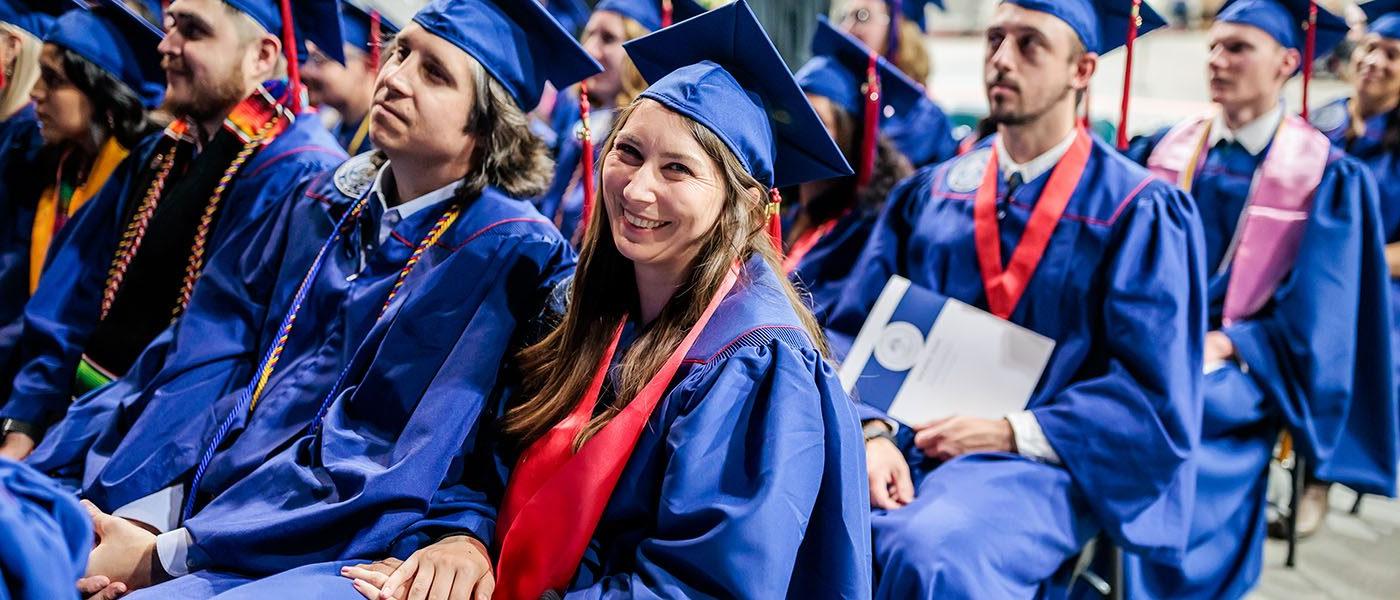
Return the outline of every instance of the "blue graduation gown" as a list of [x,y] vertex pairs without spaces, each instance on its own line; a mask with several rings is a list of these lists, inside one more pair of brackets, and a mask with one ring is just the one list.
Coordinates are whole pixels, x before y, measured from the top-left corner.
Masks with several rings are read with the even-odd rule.
[[775,598],[866,597],[870,588],[869,532],[863,446],[855,411],[830,365],[815,348],[779,288],[779,277],[760,259],[753,259],[697,340],[645,428],[611,496],[566,598],[697,597]]
[[[1395,150],[1385,147],[1383,137],[1387,127],[1395,117],[1392,112],[1373,117],[1365,122],[1365,134],[1349,142],[1345,136],[1351,125],[1351,116],[1347,108],[1347,98],[1341,98],[1313,112],[1313,122],[1332,142],[1334,146],[1345,151],[1369,169],[1379,188],[1380,216],[1383,237],[1387,245],[1400,242],[1400,158]],[[1391,344],[1396,384],[1400,387],[1400,353],[1394,350],[1400,346],[1400,279],[1391,278]]]
[[[492,540],[495,508],[474,473],[491,460],[473,458],[481,449],[479,434],[499,386],[502,366],[516,348],[517,324],[535,317],[554,285],[572,271],[573,251],[529,203],[489,189],[476,198],[420,261],[384,319],[374,320],[399,271],[417,243],[447,208],[445,204],[414,214],[396,226],[394,239],[368,258],[358,277],[359,247],[365,241],[358,232],[332,251],[305,305],[317,309],[300,317],[285,354],[250,420],[241,415],[200,485],[198,511],[183,524],[195,541],[189,553],[192,570],[225,570],[251,576],[267,575],[298,566],[355,557],[367,560],[406,555],[448,533],[465,532],[484,540]],[[85,494],[101,506],[114,508],[174,483],[188,483],[189,471],[237,395],[166,395],[152,400]],[[253,268],[269,260],[284,265],[273,290],[294,289],[339,215],[356,199],[323,181],[264,227],[259,239],[239,246],[261,254],[264,247],[285,248],[279,255],[243,262]],[[315,430],[322,401],[342,372],[345,380]],[[250,352],[261,352],[272,333],[265,332]],[[372,236],[378,219],[361,218]],[[188,319],[180,324],[175,344],[179,346]],[[170,428],[187,420],[199,426]]]
[[[838,301],[859,255],[879,215],[872,211],[853,211],[840,218],[832,230],[822,237],[800,261],[790,276],[798,289],[806,295],[810,306],[819,323],[825,323],[827,316]],[[783,231],[787,231],[800,208],[795,205],[785,214]]]
[[[1064,466],[1057,466],[1010,454],[971,454],[938,466],[913,447],[911,431],[901,427],[900,442],[910,460],[916,491],[913,504],[874,516],[876,597],[1026,597],[1050,591],[1052,575],[1100,529],[1125,548],[1165,560],[1180,558],[1194,492],[1194,467],[1190,458],[1199,437],[1201,350],[1204,335],[1206,296],[1199,219],[1191,199],[1126,160],[1101,140],[1094,140],[1087,167],[1011,320],[1055,340],[1057,345],[1028,405]],[[974,242],[973,200],[988,158],[990,137],[964,157],[919,172],[894,190],[829,323],[834,335],[854,336],[891,274],[902,275],[921,287],[984,309],[987,305]],[[1010,257],[1050,173],[1016,189],[1006,207],[1000,230],[1003,261]],[[862,418],[881,418],[881,412],[862,404]]]
[[[32,163],[42,142],[33,104],[24,107],[0,124],[0,230],[0,382],[10,383],[17,367],[15,353],[19,338],[24,307],[29,298],[29,269],[34,208],[28,200],[32,192],[37,194],[37,179],[32,172],[23,172],[24,168]],[[0,404],[8,396],[8,386],[0,385]]]
[[[87,340],[97,327],[102,291],[112,259],[125,226],[130,203],[142,200],[132,187],[138,185],[162,134],[157,132],[138,145],[99,192],[54,239],[46,274],[25,312],[20,350],[24,363],[16,378],[10,400],[0,411],[0,417],[14,418],[45,427],[62,417],[71,397],[73,378]],[[316,118],[301,118],[249,160],[227,190],[209,241],[211,255],[236,235],[260,222],[287,194],[287,185],[333,167],[344,159],[344,154]]]
[[[1221,315],[1231,269],[1221,264],[1246,200],[1250,184],[1264,154],[1253,156],[1236,143],[1212,149],[1191,190],[1204,220],[1210,269],[1210,328],[1229,335],[1240,359],[1205,376],[1205,409],[1198,463],[1197,498],[1185,560],[1181,565],[1150,564],[1128,556],[1131,591],[1144,597],[1231,598],[1244,596],[1257,582],[1262,564],[1268,463],[1281,428],[1287,428],[1318,477],[1370,493],[1393,494],[1396,477],[1396,410],[1390,366],[1388,289],[1375,184],[1360,163],[1333,150],[1314,197],[1312,211],[1293,269],[1264,308],[1250,318],[1222,328]],[[1135,141],[1132,154],[1144,162],[1165,132]]]
[[0,600],[44,600],[78,597],[74,582],[83,575],[93,540],[91,518],[70,494],[54,485],[52,481],[27,466],[0,458]]

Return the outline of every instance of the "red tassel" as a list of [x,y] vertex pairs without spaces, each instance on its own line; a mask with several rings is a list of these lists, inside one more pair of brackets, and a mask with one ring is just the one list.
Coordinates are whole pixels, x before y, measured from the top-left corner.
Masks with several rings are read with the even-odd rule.
[[291,110],[293,114],[301,114],[303,93],[299,70],[299,65],[294,22],[291,6],[291,0],[281,0],[282,36],[284,55],[287,60],[288,84],[288,94],[291,99]]
[[869,53],[866,74],[866,81],[864,115],[864,127],[860,150],[860,160],[857,173],[857,188],[864,188],[873,177],[881,108],[880,104],[881,92],[877,64],[878,56],[873,51]]
[[1316,56],[1316,33],[1318,9],[1316,0],[1309,3],[1309,16],[1308,16],[1303,67],[1302,104],[1301,117],[1307,121],[1309,113],[1309,98],[1310,84],[1313,73],[1313,66]]
[[1141,0],[1134,0],[1131,15],[1126,41],[1126,63],[1120,110],[1120,117],[1117,129],[1117,146],[1120,151],[1127,149],[1129,140],[1127,129],[1134,58],[1135,43],[1141,24],[1140,12]]
[[1091,128],[1091,105],[1090,88],[1086,86],[1083,99],[1084,104],[1083,111],[1079,118],[1079,126],[1087,130]]
[[372,71],[377,71],[380,65],[381,55],[382,15],[376,10],[372,10],[370,14],[369,37],[369,57],[370,67]]
[[581,124],[580,139],[582,150],[580,175],[583,193],[583,200],[581,225],[582,231],[581,238],[586,236],[591,220],[595,204],[594,157],[594,150],[589,121],[590,113],[586,83],[580,82],[579,87],[579,103]]
[[770,188],[769,195],[769,201],[766,208],[770,238],[776,253],[781,257],[783,254],[783,242],[781,220],[781,196],[778,188]]
[[3,91],[7,83],[7,79],[5,75],[4,69],[2,65],[0,65],[0,92],[4,92]]
[[661,0],[661,24],[662,28],[670,27],[673,23],[673,5],[672,0]]

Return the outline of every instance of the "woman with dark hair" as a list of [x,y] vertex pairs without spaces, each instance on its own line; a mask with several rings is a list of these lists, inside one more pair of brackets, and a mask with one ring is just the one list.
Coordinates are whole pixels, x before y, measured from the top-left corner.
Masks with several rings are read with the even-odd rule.
[[[907,158],[894,147],[882,130],[885,121],[901,118],[923,100],[922,90],[898,70],[853,37],[836,29],[822,17],[812,43],[813,58],[795,75],[801,88],[849,163],[855,165],[856,174],[842,178],[804,183],[797,191],[798,202],[787,207],[783,216],[786,254],[782,269],[811,295],[811,307],[820,322],[839,298],[846,280],[892,187],[914,172]],[[874,86],[875,96],[864,93]]]
[[[5,258],[0,273],[0,329],[17,332],[23,307],[37,286],[53,240],[70,218],[99,190],[137,142],[158,128],[150,121],[148,110],[159,103],[163,79],[157,48],[162,32],[116,0],[106,0],[90,10],[75,9],[64,14],[46,30],[31,97],[42,140],[42,146],[31,151],[18,145],[4,149],[0,205],[6,213],[0,252]],[[15,335],[0,335],[0,377],[9,382]]]

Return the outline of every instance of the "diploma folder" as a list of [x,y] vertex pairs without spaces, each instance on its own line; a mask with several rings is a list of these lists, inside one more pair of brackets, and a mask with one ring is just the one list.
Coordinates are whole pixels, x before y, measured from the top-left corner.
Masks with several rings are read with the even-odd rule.
[[894,276],[887,283],[854,342],[839,372],[843,387],[862,403],[881,409],[892,418],[909,425],[957,415],[998,418],[1024,410],[1056,346],[1052,339],[956,300],[912,284],[904,277]]

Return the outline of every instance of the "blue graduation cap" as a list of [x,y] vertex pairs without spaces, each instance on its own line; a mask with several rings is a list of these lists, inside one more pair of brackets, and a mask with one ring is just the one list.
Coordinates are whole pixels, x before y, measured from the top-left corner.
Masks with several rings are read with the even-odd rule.
[[[340,0],[223,0],[226,4],[246,14],[270,33],[283,38],[284,50],[291,63],[294,55],[296,64],[306,61],[308,55],[304,41],[311,41],[327,56],[344,65],[343,38],[340,23]],[[282,15],[283,3],[290,4],[295,41],[285,40]]]
[[[1005,0],[1006,3],[1018,5],[1026,9],[1050,14],[1065,22],[1075,31],[1087,51],[1102,55],[1123,46],[1127,43],[1133,19],[1133,0]],[[1146,1],[1139,5],[1140,22],[1135,35],[1140,36],[1165,26],[1166,22]]]
[[885,0],[890,9],[890,14],[895,15],[897,11],[900,17],[916,24],[921,31],[927,31],[926,6],[931,4],[941,10],[946,9],[943,0]]
[[[827,98],[864,123],[860,145],[859,162],[856,166],[859,185],[865,184],[873,171],[878,130],[882,124],[893,119],[902,119],[928,109],[922,105],[932,103],[921,87],[889,62],[852,36],[837,29],[823,16],[818,16],[818,26],[811,44],[812,57],[795,75],[803,92]],[[874,75],[879,93],[872,97],[868,92],[869,78]]]
[[0,0],[0,21],[20,28],[38,38],[42,39],[54,22],[57,16],[67,11],[86,7],[83,3],[73,0]]
[[62,15],[50,29],[44,41],[72,51],[119,80],[139,96],[147,108],[157,108],[163,99],[165,86],[165,75],[161,65],[161,55],[157,48],[164,36],[162,31],[135,12],[120,0],[97,0],[91,10],[74,10]]
[[1376,33],[1385,38],[1400,39],[1400,0],[1373,0],[1360,5],[1368,20],[1368,31]]
[[550,14],[572,35],[576,37],[582,32],[592,12],[584,0],[542,0]]
[[664,27],[703,14],[707,9],[692,0],[600,0],[594,10],[613,12],[636,21],[649,31],[656,31]]
[[[1252,26],[1264,31],[1286,48],[1306,52],[1307,26],[1310,8],[1313,4],[1308,0],[1233,0],[1226,3],[1216,18],[1217,21]],[[1315,48],[1313,57],[1305,57],[1305,61],[1310,63],[1312,58],[1327,54],[1345,38],[1349,28],[1343,19],[1317,5],[1317,26],[1315,30]]]
[[[345,44],[356,48],[375,58],[371,62],[378,67],[378,52],[383,37],[395,34],[401,29],[378,10],[367,11],[348,1],[343,1],[341,9],[341,27]],[[376,25],[379,29],[377,38],[375,30]]]
[[522,110],[529,111],[538,105],[546,80],[560,90],[602,71],[602,67],[588,55],[572,36],[535,0],[434,0],[414,17],[414,21],[431,33],[459,47],[478,61],[512,96]]
[[814,180],[851,175],[852,171],[745,0],[738,1],[624,44],[625,49],[644,78],[652,84],[640,97],[651,99],[682,115],[691,118],[715,133],[758,181],[770,187],[784,187]]
[[[811,44],[812,59],[802,66],[795,76],[801,88],[808,93],[828,98],[853,115],[859,116],[865,108],[865,96],[861,91],[866,82],[868,65],[872,50],[855,38],[833,26],[825,16],[818,16],[818,25]],[[883,120],[911,112],[921,100],[928,100],[923,88],[883,57],[876,57],[876,66],[881,94],[881,111]]]

